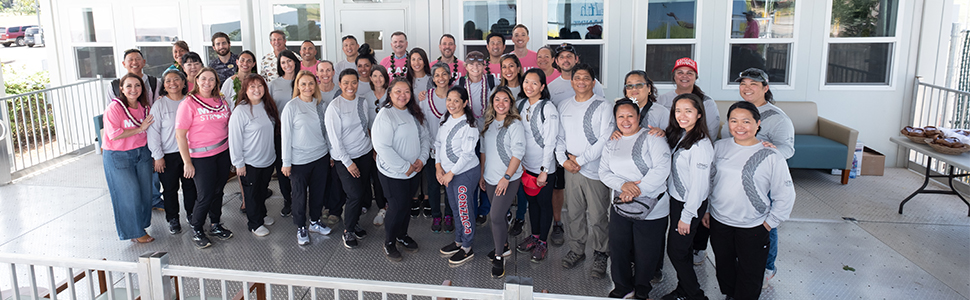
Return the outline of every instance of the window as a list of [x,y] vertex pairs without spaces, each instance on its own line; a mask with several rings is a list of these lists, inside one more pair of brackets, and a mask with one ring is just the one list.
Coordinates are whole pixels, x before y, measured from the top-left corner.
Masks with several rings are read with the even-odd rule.
[[485,37],[492,32],[498,32],[504,34],[507,40],[511,38],[512,30],[517,22],[516,14],[517,10],[516,1],[512,0],[506,0],[504,1],[465,1],[463,4],[463,14],[464,18],[463,27],[463,40],[480,40],[484,41]]
[[[209,67],[209,62],[213,60],[218,58],[218,54],[214,51],[211,45],[211,39],[210,42],[206,44],[205,49],[206,54],[205,61],[205,65]],[[230,52],[239,55],[243,50],[242,46],[236,45],[231,44],[230,48]]]
[[173,46],[169,45],[170,46],[142,46],[138,47],[146,61],[143,69],[143,73],[160,78],[163,72],[173,63],[172,50]]
[[657,83],[673,83],[672,70],[676,60],[685,57],[694,57],[694,48],[697,42],[696,29],[697,2],[692,0],[650,0],[647,6],[647,39],[645,67],[648,77]]
[[890,76],[895,46],[898,41],[896,37],[898,12],[898,0],[833,0],[831,8],[831,19],[829,35],[826,39],[827,45],[827,66],[824,81],[826,85],[889,85]]
[[113,43],[113,27],[110,7],[77,7],[69,11],[69,19],[71,39],[74,54],[77,78],[93,78],[99,75],[106,78],[112,78],[117,77]]
[[549,46],[554,50],[562,43],[572,43],[578,53],[581,62],[592,66],[601,82],[603,77],[602,62],[602,54],[605,43],[603,37],[605,33],[604,22],[604,0],[547,0],[548,9],[547,36]]
[[796,0],[733,0],[729,28],[729,51],[730,55],[728,62],[730,66],[726,79],[727,84],[733,84],[739,73],[748,68],[756,68],[764,70],[768,75],[770,82],[790,85],[791,63],[794,40]]
[[172,16],[168,18],[134,18],[133,23],[135,34],[136,47],[141,50],[146,62],[143,73],[158,77],[174,62],[171,51],[173,43],[179,39],[179,25],[178,16],[179,12],[177,6],[137,6],[132,8],[132,16],[148,16],[152,15],[165,16]]
[[273,10],[274,30],[282,30],[286,35],[286,48],[292,51],[299,57],[300,49],[301,45],[304,40],[311,40],[317,47],[317,58],[319,59],[323,53],[320,45],[323,45],[321,30],[322,21],[319,4],[273,4]]

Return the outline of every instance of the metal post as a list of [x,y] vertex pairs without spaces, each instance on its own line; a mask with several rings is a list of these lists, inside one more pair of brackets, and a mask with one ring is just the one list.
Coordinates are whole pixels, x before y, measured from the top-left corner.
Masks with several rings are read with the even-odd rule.
[[[8,120],[7,103],[6,101],[0,101],[0,185],[5,185],[11,182],[11,173],[10,150],[12,147],[10,121]],[[3,79],[2,72],[0,72],[0,99],[6,96]]]
[[521,300],[533,300],[533,281],[531,277],[507,276],[505,285],[503,298],[506,300],[512,300],[516,299]]
[[149,264],[151,272],[151,282],[152,290],[151,299],[164,300],[169,300],[175,298],[173,282],[170,278],[162,275],[162,269],[169,265],[169,258],[166,252],[145,253],[149,256]]
[[948,66],[944,86],[950,88],[954,88],[954,82],[953,78],[958,68],[957,61],[957,55],[960,44],[959,41],[960,40],[961,24],[959,23],[952,23],[951,27],[950,44],[950,48],[948,58]]

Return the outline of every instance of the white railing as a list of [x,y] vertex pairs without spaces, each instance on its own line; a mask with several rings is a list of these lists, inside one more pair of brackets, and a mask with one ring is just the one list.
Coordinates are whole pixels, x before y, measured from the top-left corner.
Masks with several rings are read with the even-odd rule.
[[[10,173],[15,173],[96,144],[97,134],[94,127],[94,117],[103,113],[106,103],[105,78],[98,78],[52,88],[0,98],[0,126],[4,135],[0,137],[0,148],[6,147],[7,152],[0,150],[0,154],[6,153],[0,160],[0,166],[8,165]],[[0,172],[9,172],[5,169]]]
[[0,264],[10,270],[0,273],[0,299],[28,300],[53,299],[99,299],[118,300],[127,299],[154,300],[191,299],[214,300],[231,300],[316,299],[321,298],[339,300],[343,298],[352,299],[425,299],[544,300],[589,300],[602,298],[581,296],[533,293],[532,279],[508,276],[502,290],[328,277],[206,268],[170,265],[167,252],[150,252],[141,256],[137,263],[104,261],[66,258],[54,258],[17,254],[0,254]]
[[[917,76],[914,83],[913,102],[913,116],[909,125],[916,127],[934,126],[948,128],[970,129],[970,92],[930,84],[921,81],[921,77]],[[911,165],[925,166],[926,162],[925,156],[914,151],[909,151],[908,157]],[[931,169],[941,174],[945,174],[947,170],[947,164],[940,162],[932,164]],[[968,177],[963,177],[962,182],[968,182]],[[970,170],[954,170],[958,173]]]

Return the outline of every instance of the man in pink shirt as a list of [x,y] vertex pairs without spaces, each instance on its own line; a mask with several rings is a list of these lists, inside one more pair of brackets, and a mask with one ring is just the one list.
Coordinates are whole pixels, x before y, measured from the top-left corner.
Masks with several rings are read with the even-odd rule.
[[393,78],[397,76],[405,76],[407,72],[407,54],[408,42],[406,34],[400,31],[392,33],[391,40],[391,48],[393,53],[387,57],[381,60],[380,65],[384,66],[388,71],[390,77]]
[[495,77],[499,77],[501,72],[501,57],[505,52],[506,46],[505,42],[506,42],[505,36],[500,33],[493,32],[486,36],[488,57],[486,61],[485,73],[494,75]]
[[522,24],[518,24],[513,28],[512,35],[512,40],[514,44],[514,48],[513,52],[519,59],[521,63],[523,73],[532,68],[538,67],[537,60],[537,53],[528,49],[527,45],[530,39],[528,28]]
[[300,53],[299,53],[302,61],[300,64],[300,71],[309,71],[315,75],[316,75],[317,66],[320,61],[316,59],[317,51],[316,47],[311,40],[305,40],[301,45]]
[[463,61],[457,59],[454,55],[456,48],[455,36],[448,34],[443,34],[439,40],[439,50],[441,54],[438,59],[431,63],[432,66],[439,62],[443,62],[449,65],[449,69],[451,70],[453,79],[460,78],[466,74],[465,65]]

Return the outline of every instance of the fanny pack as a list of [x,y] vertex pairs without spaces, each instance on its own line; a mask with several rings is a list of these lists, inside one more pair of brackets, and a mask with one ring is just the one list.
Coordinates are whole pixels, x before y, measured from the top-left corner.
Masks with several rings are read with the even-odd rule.
[[659,201],[666,193],[660,193],[656,198],[646,196],[634,198],[631,202],[619,202],[619,192],[614,191],[613,207],[619,215],[635,220],[645,220],[647,215],[654,209]]

